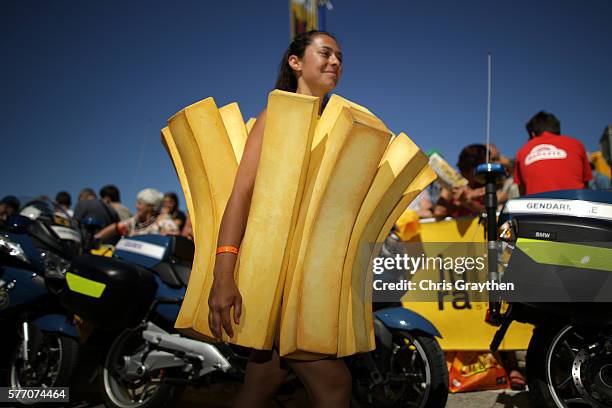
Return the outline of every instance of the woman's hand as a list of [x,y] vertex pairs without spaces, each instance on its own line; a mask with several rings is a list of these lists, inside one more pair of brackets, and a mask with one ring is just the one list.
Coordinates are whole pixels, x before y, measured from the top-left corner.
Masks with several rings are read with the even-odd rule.
[[225,266],[223,260],[224,256],[219,256],[218,262],[215,266],[215,276],[208,300],[209,308],[209,326],[215,338],[222,339],[222,327],[229,336],[233,337],[233,331],[230,312],[233,306],[233,319],[235,324],[239,324],[242,307],[242,299],[233,277],[233,266],[229,263]]

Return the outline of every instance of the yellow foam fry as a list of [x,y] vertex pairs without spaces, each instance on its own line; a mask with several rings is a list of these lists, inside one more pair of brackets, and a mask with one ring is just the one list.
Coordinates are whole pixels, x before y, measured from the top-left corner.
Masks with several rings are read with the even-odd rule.
[[352,108],[343,108],[340,116],[329,136],[326,149],[315,184],[306,219],[299,256],[295,271],[294,284],[298,282],[300,290],[297,307],[297,351],[335,355],[337,351],[337,330],[342,268],[347,246],[357,213],[391,136],[387,128],[375,117]]
[[218,109],[229,137],[236,159],[237,163],[240,163],[247,137],[247,129],[244,123],[242,115],[240,111],[238,103],[233,102]]
[[384,242],[384,241],[395,223],[411,202],[415,199],[417,195],[438,178],[437,174],[429,166],[425,166],[419,173],[417,177],[412,181],[404,192],[401,198],[387,219],[377,238],[377,242]]
[[361,352],[370,351],[369,332],[371,328],[365,326],[365,320],[362,314],[364,309],[363,304],[365,300],[363,283],[366,277],[367,265],[369,258],[368,246],[375,242],[381,229],[407,187],[427,164],[427,158],[413,142],[406,135],[402,133],[391,141],[361,207],[352,232],[343,269],[340,309],[342,313],[339,322],[338,353],[339,357]]
[[169,128],[165,126],[161,131],[161,137],[162,143],[171,159],[179,180],[182,189],[184,194],[186,204],[191,222],[193,227],[194,235],[196,235],[195,230],[197,226],[195,218],[195,207],[191,195],[189,183],[187,178],[186,171],[175,143]]
[[343,289],[340,310],[346,313],[341,316],[338,356],[344,356],[373,349],[373,327],[365,325],[364,318],[362,313],[364,300],[369,301],[371,295],[365,295],[364,279],[366,279],[367,263],[371,255],[372,245],[376,240],[382,226],[402,195],[406,187],[417,175],[426,164],[426,158],[419,149],[406,135],[402,133],[391,141],[381,163],[376,177],[360,211],[360,215],[364,228],[360,230],[356,225],[345,264],[345,272],[343,276],[343,285],[349,285],[349,290]]
[[[208,180],[196,141],[183,112],[171,119],[171,132],[182,161],[192,197],[198,204],[194,209],[193,219],[197,224],[193,223],[194,237],[198,242],[202,241],[202,245],[196,245],[192,270],[183,303],[175,324],[176,328],[193,337],[198,335],[193,329],[193,323],[198,305],[205,273],[210,264],[206,252],[211,249],[211,243],[206,240],[212,236],[205,236],[205,231],[214,231],[213,205]],[[198,235],[194,234],[199,231]]]
[[[430,166],[426,165],[419,173],[416,178],[412,181],[404,192],[402,196],[387,218],[382,227],[375,242],[380,243],[384,242],[394,224],[408,206],[416,197],[420,192],[437,179],[436,173],[432,170]],[[365,327],[369,328],[373,327],[371,294],[373,280],[372,267],[373,257],[379,255],[372,252],[366,269],[367,273],[364,282],[365,291],[364,295],[366,299],[364,303],[364,309]],[[374,334],[371,330],[369,341],[370,345],[374,344]]]
[[[364,112],[369,113],[367,109],[353,103],[337,95],[332,95],[329,100],[317,124],[313,138],[308,173],[300,206],[298,218],[289,248],[289,256],[285,257],[283,268],[286,272],[282,306],[282,313],[281,336],[284,347],[290,344],[292,349],[295,350],[297,329],[297,297],[289,297],[293,281],[293,273],[295,269],[302,238],[305,219],[319,169],[325,150],[328,134],[334,126],[340,115],[342,108],[347,107],[353,107]],[[316,358],[315,354],[302,353],[298,359]],[[298,358],[295,354],[292,358]]]
[[[302,238],[305,218],[312,194],[316,178],[325,150],[328,134],[338,118],[342,107],[347,105],[338,98],[332,96],[321,116],[316,127],[312,145],[308,172],[297,220],[289,247],[289,255],[284,257],[283,269],[286,273],[282,304],[280,333],[282,348],[287,344],[293,344],[295,349],[297,330],[296,326],[297,318],[297,297],[290,298],[289,295],[292,285],[295,266]],[[308,356],[306,352],[301,359],[306,359]]]
[[280,313],[280,304],[284,281],[283,263],[291,231],[296,222],[307,174],[311,146],[319,108],[319,98],[276,90],[269,95],[263,143],[245,235],[241,246],[237,278],[237,284],[243,300],[243,311],[240,325],[235,327],[235,335],[231,342],[256,349],[268,349],[272,347]]
[[197,324],[203,317],[208,318],[208,307],[207,298],[212,282],[216,242],[220,221],[232,188],[237,168],[237,164],[231,144],[215,102],[212,98],[207,98],[184,109],[169,119],[168,124],[184,166],[193,201],[196,224],[194,228],[196,246],[193,265],[188,286],[175,327],[189,335],[197,337],[203,336],[213,336],[207,325]]
[[245,125],[247,132],[247,134],[250,133],[256,121],[256,118],[249,118]]

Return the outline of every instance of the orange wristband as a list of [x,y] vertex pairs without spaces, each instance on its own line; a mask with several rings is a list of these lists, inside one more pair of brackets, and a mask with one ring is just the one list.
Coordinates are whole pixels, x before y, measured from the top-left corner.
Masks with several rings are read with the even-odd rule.
[[234,246],[219,246],[216,251],[216,255],[223,253],[228,253],[238,254],[238,248]]

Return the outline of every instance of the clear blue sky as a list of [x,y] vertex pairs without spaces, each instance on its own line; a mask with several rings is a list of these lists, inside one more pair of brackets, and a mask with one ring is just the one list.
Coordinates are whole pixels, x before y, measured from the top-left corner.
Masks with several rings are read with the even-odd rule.
[[[144,187],[180,191],[179,182],[160,142],[159,130],[175,112],[196,101],[212,95],[220,106],[237,100],[246,119],[260,112],[274,83],[279,60],[289,41],[288,1],[71,1],[3,0],[0,15],[0,109],[3,180],[0,185],[0,196],[46,194],[52,197],[60,190],[69,190],[75,202],[79,189],[113,183],[121,189],[123,202],[133,209],[136,193]],[[560,118],[563,132],[581,139],[589,151],[597,150],[599,137],[612,118],[612,2],[608,0],[420,1],[367,1],[331,0],[336,8],[327,14],[328,29],[337,35],[345,57],[345,74],[335,92],[368,107],[395,132],[404,131],[423,149],[437,148],[454,164],[461,147],[485,139],[487,51],[493,54],[493,96],[492,139],[505,154],[512,157],[526,139],[524,124],[539,109],[551,111]]]

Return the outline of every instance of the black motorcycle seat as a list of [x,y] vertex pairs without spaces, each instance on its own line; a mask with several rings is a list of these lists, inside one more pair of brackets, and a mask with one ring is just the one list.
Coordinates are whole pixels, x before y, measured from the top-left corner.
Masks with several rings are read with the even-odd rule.
[[156,274],[162,281],[168,285],[173,288],[179,288],[184,286],[182,282],[174,270],[173,266],[171,262],[161,262],[154,267],[153,270]]
[[182,285],[187,286],[188,283],[191,270],[191,266],[186,264],[178,263],[176,263],[172,265],[176,276],[182,284]]
[[179,260],[187,262],[190,264],[193,262],[194,253],[195,249],[193,241],[181,236],[175,236],[173,241],[173,245],[171,249],[171,256]]

